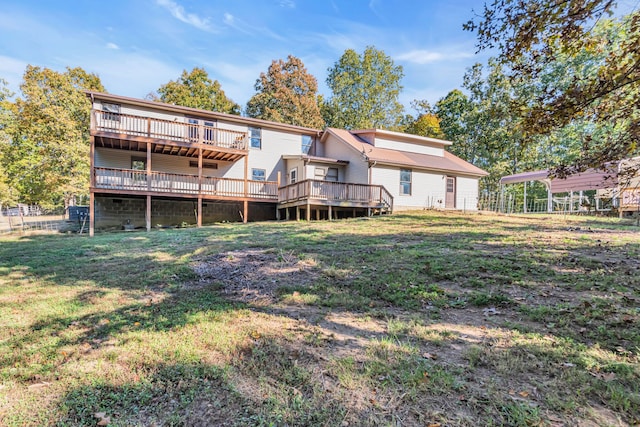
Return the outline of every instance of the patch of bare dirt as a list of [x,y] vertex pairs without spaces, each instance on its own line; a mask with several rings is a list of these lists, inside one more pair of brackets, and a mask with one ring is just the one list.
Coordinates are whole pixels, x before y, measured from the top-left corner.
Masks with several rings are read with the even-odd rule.
[[315,261],[311,259],[300,259],[292,253],[253,249],[246,249],[221,253],[194,261],[192,268],[199,277],[199,283],[212,283],[221,286],[221,291],[230,299],[264,306],[276,302],[278,289],[284,286],[303,286],[313,281],[318,273]]

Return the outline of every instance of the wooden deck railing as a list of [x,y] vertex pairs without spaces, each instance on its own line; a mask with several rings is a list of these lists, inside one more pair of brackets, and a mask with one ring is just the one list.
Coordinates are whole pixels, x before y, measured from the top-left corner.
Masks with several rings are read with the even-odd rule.
[[318,180],[304,180],[296,183],[287,185],[279,188],[278,195],[278,199],[280,203],[288,203],[306,199],[317,200],[343,202],[353,202],[373,206],[384,207],[390,209],[393,207],[393,196],[381,185],[356,184],[352,183],[342,183]]
[[247,146],[248,136],[246,132],[234,131],[201,124],[194,124],[162,119],[141,116],[108,112],[93,109],[92,113],[94,118],[92,131],[107,132],[179,142],[201,143],[219,147],[246,150]]
[[95,188],[102,189],[132,191],[138,191],[181,194],[215,196],[237,198],[245,198],[262,199],[275,202],[277,198],[277,183],[269,181],[247,181],[247,188],[245,193],[245,181],[241,179],[210,177],[203,177],[200,183],[197,175],[170,173],[153,171],[148,175],[146,171],[123,169],[94,167],[94,182]]

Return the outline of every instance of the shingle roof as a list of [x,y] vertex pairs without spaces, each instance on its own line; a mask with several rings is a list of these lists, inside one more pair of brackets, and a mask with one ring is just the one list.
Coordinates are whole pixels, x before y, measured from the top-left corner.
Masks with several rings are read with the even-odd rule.
[[481,177],[489,174],[487,172],[444,150],[444,157],[432,155],[376,147],[370,144],[346,130],[334,128],[327,128],[325,133],[330,133],[358,151],[362,153],[372,162],[406,167],[457,173]]

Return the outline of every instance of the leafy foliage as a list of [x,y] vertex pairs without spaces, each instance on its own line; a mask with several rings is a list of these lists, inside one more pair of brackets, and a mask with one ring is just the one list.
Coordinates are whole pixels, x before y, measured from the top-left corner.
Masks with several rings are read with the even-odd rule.
[[105,91],[98,76],[86,72],[80,68],[67,68],[64,73],[29,65],[26,69],[21,87],[22,98],[17,98],[14,103],[3,101],[4,131],[9,139],[3,145],[2,163],[6,171],[8,183],[17,193],[20,201],[48,205],[59,204],[62,198],[66,201],[78,195],[87,193],[89,180],[89,125],[90,103],[83,90]]
[[432,108],[427,101],[422,101],[414,100],[412,103],[412,107],[418,111],[418,116],[415,118],[409,114],[405,119],[407,123],[400,131],[421,136],[443,139],[444,135],[440,126],[440,119],[432,112]]
[[227,97],[221,87],[220,83],[216,80],[211,80],[206,71],[202,68],[195,67],[190,73],[184,70],[180,77],[175,81],[171,81],[163,85],[157,90],[157,94],[152,93],[148,95],[150,99],[167,103],[206,110],[239,115],[241,110],[240,106]]
[[325,121],[329,126],[348,129],[367,128],[385,128],[390,129],[396,127],[402,120],[403,107],[398,101],[398,96],[402,88],[401,81],[403,74],[402,66],[395,66],[393,60],[382,51],[370,46],[365,49],[364,53],[360,55],[351,49],[346,50],[342,56],[329,71],[327,83],[332,92],[332,96],[327,100],[322,110]]
[[0,206],[3,204],[13,203],[17,201],[17,196],[16,192],[11,186],[8,180],[4,164],[3,157],[10,144],[10,136],[6,131],[12,118],[9,107],[10,100],[8,100],[13,94],[6,88],[7,82],[0,78]]
[[[550,0],[531,2],[520,0],[496,0],[485,6],[480,22],[467,22],[465,28],[478,33],[478,49],[499,48],[501,61],[509,66],[508,75],[511,79],[537,86],[535,96],[527,102],[520,101],[515,107],[522,117],[522,133],[528,143],[538,135],[547,135],[586,119],[596,126],[591,129],[583,128],[580,151],[575,159],[567,159],[555,171],[560,176],[581,171],[591,167],[602,168],[606,162],[638,154],[637,142],[640,137],[640,62],[637,55],[640,50],[640,12],[635,12],[619,20],[602,20],[615,7],[613,0],[576,0],[565,2]],[[584,63],[585,55],[589,57],[588,67],[579,72],[571,65],[574,60]],[[600,21],[594,28],[593,23]]]
[[267,73],[261,73],[260,78],[256,81],[255,88],[257,92],[247,103],[246,113],[249,117],[314,128],[322,128],[324,124],[317,101],[317,95],[318,87],[316,78],[308,72],[302,61],[297,57],[289,55],[286,62],[281,59],[273,62],[268,69]]

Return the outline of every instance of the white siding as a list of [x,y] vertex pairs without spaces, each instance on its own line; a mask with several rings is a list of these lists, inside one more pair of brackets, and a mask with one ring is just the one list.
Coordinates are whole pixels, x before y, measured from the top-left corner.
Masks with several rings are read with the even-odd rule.
[[375,147],[390,149],[408,152],[432,155],[442,157],[444,156],[443,151],[443,147],[438,145],[432,145],[404,142],[375,137]]
[[[95,149],[95,166],[112,168],[131,169],[131,157],[146,158],[146,152],[99,148]],[[152,153],[151,160],[151,166],[153,171],[158,171],[174,173],[197,175],[198,169],[189,165],[190,161],[197,161],[197,158],[156,154]],[[219,169],[203,169],[203,176],[213,176],[222,177],[243,178],[243,176],[230,176],[229,170],[233,164],[229,162],[214,161],[204,159],[202,163],[216,163]]]
[[345,182],[367,184],[369,179],[368,170],[368,162],[363,159],[362,155],[350,146],[347,146],[346,143],[336,139],[333,135],[328,135],[324,149],[325,157],[336,159],[349,161],[343,177]]
[[429,205],[441,200],[442,207],[444,204],[445,184],[444,175],[435,173],[429,173],[424,171],[412,170],[412,190],[410,196],[400,194],[400,168],[388,166],[374,166],[372,169],[372,184],[383,185],[394,197],[394,210],[421,209],[433,207]]
[[[282,155],[287,154],[301,154],[301,148],[302,136],[299,134],[277,131],[262,128],[261,136],[262,138],[262,145],[261,149],[249,148],[249,169],[254,168],[267,169],[267,181],[277,181],[277,172],[281,172],[283,178],[287,176],[287,172],[285,163],[282,159]],[[249,127],[245,127],[246,132]],[[301,174],[302,170],[297,173]]]
[[458,177],[456,179],[456,208],[460,210],[477,210],[478,194],[478,179],[474,178]]

